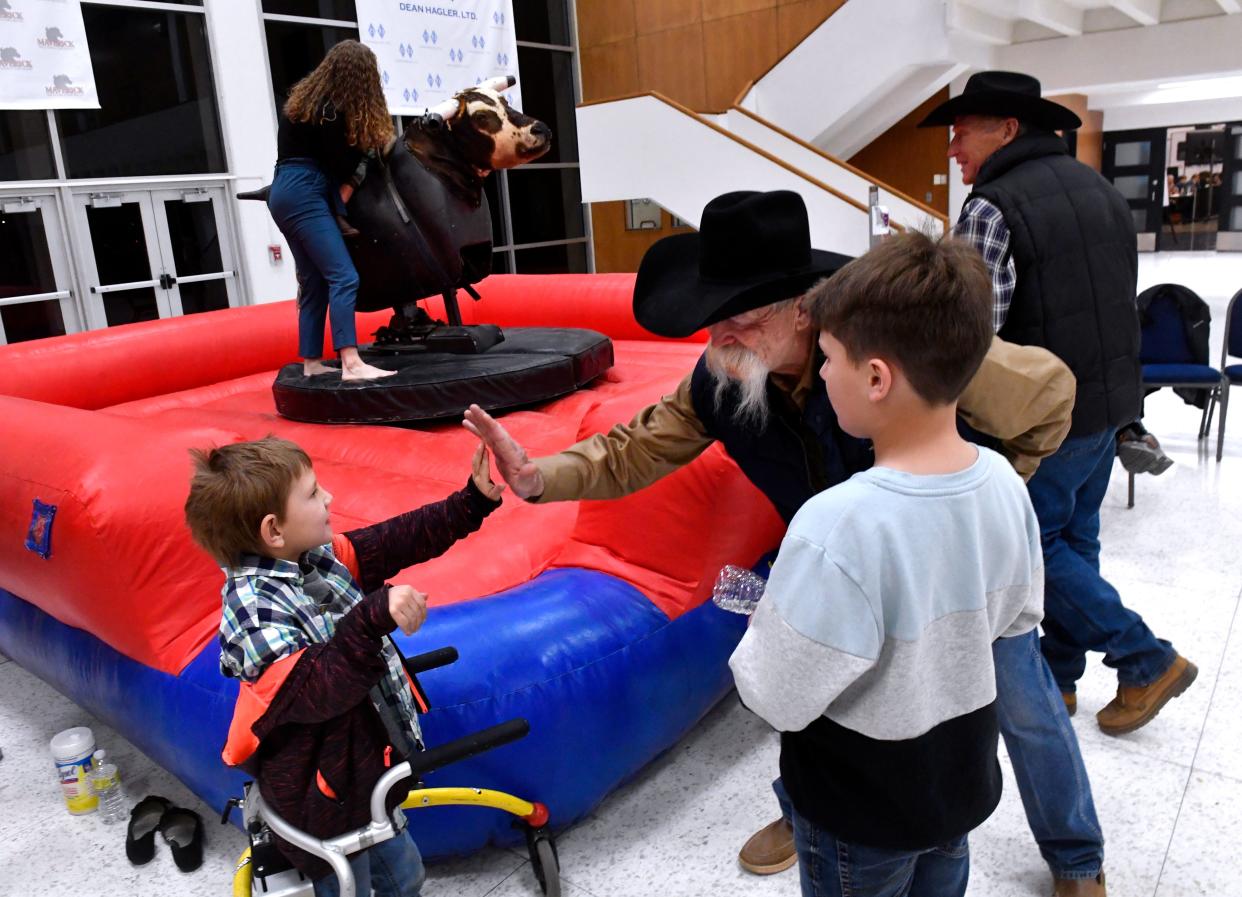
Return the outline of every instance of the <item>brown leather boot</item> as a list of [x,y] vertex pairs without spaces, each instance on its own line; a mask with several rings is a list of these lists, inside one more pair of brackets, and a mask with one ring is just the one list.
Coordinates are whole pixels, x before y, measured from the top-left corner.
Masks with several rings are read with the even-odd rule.
[[1105,877],[1103,871],[1094,879],[1054,879],[1054,888],[1053,897],[1106,897]]
[[1068,715],[1072,718],[1075,714],[1077,709],[1077,700],[1075,692],[1061,692],[1061,695],[1065,704]]
[[783,871],[794,865],[797,859],[793,833],[791,824],[782,818],[766,826],[750,837],[739,853],[739,863],[745,870],[758,875],[769,875]]
[[1168,701],[1184,692],[1197,677],[1197,667],[1179,654],[1167,671],[1149,685],[1141,687],[1119,686],[1116,697],[1096,714],[1100,730],[1109,735],[1122,735],[1136,730],[1152,720]]

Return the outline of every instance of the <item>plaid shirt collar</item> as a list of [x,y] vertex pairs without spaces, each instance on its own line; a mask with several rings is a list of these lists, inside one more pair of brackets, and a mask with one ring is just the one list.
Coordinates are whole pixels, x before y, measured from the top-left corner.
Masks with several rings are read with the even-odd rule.
[[252,554],[242,554],[239,565],[224,568],[227,577],[236,577],[261,576],[302,581],[306,572],[317,568],[322,574],[333,568],[337,561],[330,551],[330,543],[315,548],[301,555],[297,562],[276,558]]

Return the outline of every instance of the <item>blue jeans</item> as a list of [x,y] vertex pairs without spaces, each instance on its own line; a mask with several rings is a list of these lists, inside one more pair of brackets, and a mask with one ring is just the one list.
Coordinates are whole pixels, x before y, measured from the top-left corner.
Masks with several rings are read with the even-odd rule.
[[1040,525],[1045,563],[1045,607],[1043,651],[1060,691],[1071,693],[1085,670],[1087,650],[1103,652],[1105,664],[1116,669],[1121,686],[1146,686],[1166,672],[1177,656],[1169,642],[1156,638],[1137,613],[1125,608],[1117,591],[1099,575],[1099,510],[1109,483],[1115,452],[1115,431],[1110,429],[1097,434],[1067,438],[1058,451],[1043,461],[1029,484],[1029,493]]
[[969,872],[969,855],[966,836],[936,848],[919,851],[903,851],[865,846],[841,840],[810,822],[793,809],[792,820],[803,897],[931,897],[960,897],[965,894]]
[[277,164],[268,200],[268,206],[273,218],[288,242],[295,261],[299,287],[299,353],[302,358],[318,358],[323,354],[324,316],[330,313],[333,346],[336,351],[357,345],[354,316],[359,279],[334,216],[341,207],[339,196],[329,180],[313,161],[294,159]]
[[[1009,639],[998,639],[992,646],[996,674],[998,722],[1011,760],[1027,819],[1042,855],[1056,878],[1094,878],[1101,870],[1103,862],[1103,839],[1079,746],[1064,705],[1049,670],[1040,653],[1037,631]],[[794,811],[779,778],[772,784],[785,819],[792,820]]]
[[[395,837],[355,854],[349,862],[354,875],[356,897],[368,897],[373,889],[377,897],[418,897],[425,878],[425,871],[420,854],[407,829]],[[339,882],[334,873],[313,882],[315,897],[339,897]]]
[[1028,823],[1044,858],[1056,879],[1096,878],[1103,865],[1103,838],[1093,801],[1091,789],[1074,730],[1050,670],[1041,653],[1037,629],[1024,635],[993,642],[993,655],[997,684],[997,708],[1000,728],[1011,762]]

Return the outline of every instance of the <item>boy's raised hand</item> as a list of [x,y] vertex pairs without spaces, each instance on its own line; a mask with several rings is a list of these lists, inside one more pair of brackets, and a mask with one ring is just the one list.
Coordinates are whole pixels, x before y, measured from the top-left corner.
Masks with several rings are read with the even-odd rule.
[[524,450],[493,417],[473,403],[465,413],[463,425],[467,430],[479,437],[495,457],[498,472],[519,498],[525,499],[539,496],[544,490],[543,476]]
[[499,499],[505,488],[504,486],[495,484],[491,478],[489,455],[485,444],[481,442],[474,455],[473,462],[472,480],[481,493],[494,502]]
[[426,619],[427,609],[426,604],[427,596],[408,585],[398,585],[388,588],[388,609],[391,617],[404,634],[409,635],[418,630]]

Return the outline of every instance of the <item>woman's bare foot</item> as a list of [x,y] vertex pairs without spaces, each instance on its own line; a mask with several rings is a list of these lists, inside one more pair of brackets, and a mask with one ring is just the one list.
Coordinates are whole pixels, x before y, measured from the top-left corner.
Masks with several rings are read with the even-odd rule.
[[303,375],[307,377],[334,372],[334,369],[326,365],[319,359],[304,359],[303,364]]
[[394,375],[396,371],[385,370],[368,364],[362,360],[356,347],[346,347],[340,350],[342,381],[375,379]]
[[342,381],[377,379],[394,375],[396,371],[382,369],[359,361],[355,366],[342,365]]

